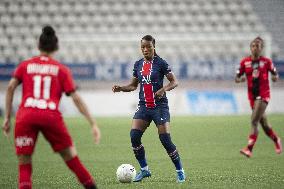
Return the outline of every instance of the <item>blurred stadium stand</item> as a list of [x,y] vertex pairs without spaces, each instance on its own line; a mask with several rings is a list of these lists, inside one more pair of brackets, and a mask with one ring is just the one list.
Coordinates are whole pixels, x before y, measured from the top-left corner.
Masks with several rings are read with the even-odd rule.
[[269,0],[271,1],[263,0],[249,0],[252,6],[254,11],[258,14],[260,19],[265,26],[272,35],[272,43],[277,45],[273,45],[274,48],[272,53],[274,61],[275,60],[284,60],[284,55],[283,51],[284,47],[284,39],[283,35],[284,27],[284,1],[282,0]]
[[[60,50],[55,57],[64,63],[75,64],[88,64],[96,72],[107,69],[111,70],[106,77],[94,76],[98,80],[112,80],[128,78],[133,62],[141,56],[139,48],[139,41],[144,34],[152,34],[157,40],[157,52],[171,64],[181,79],[228,79],[234,77],[234,70],[241,57],[249,53],[249,41],[257,36],[263,36],[267,43],[265,53],[269,56],[281,54],[279,48],[283,44],[283,40],[274,40],[274,30],[264,25],[267,21],[262,21],[258,15],[262,15],[261,3],[257,1],[229,0],[125,0],[118,1],[114,0],[68,0],[64,1],[58,0],[0,0],[0,64],[17,64],[22,60],[38,54],[36,47],[37,41],[43,25],[49,24],[55,27],[60,39]],[[283,7],[284,1],[271,0],[276,3],[274,7]],[[120,65],[118,70],[112,70],[115,65]],[[200,72],[196,72],[196,66],[201,67]],[[120,73],[125,68],[127,73]],[[198,74],[206,74],[199,78]],[[213,70],[218,70],[216,74]],[[273,15],[274,11],[269,13]],[[275,35],[276,39],[280,37]],[[124,63],[128,65],[123,67]],[[271,44],[273,38],[273,46]]]
[[[7,81],[10,77],[13,70],[19,62],[32,56],[38,55],[37,42],[42,27],[48,24],[54,27],[59,37],[60,49],[56,55],[57,59],[71,68],[84,97],[88,102],[91,112],[97,115],[122,115],[132,114],[136,107],[137,96],[124,94],[112,95],[111,90],[114,81],[121,84],[127,83],[132,74],[133,62],[141,58],[140,47],[140,39],[147,34],[153,35],[156,39],[156,49],[158,54],[169,62],[180,81],[179,88],[173,93],[168,94],[172,108],[173,114],[206,114],[216,112],[216,103],[220,114],[235,113],[251,113],[246,98],[245,83],[238,85],[233,82],[236,67],[242,57],[249,53],[249,41],[260,35],[265,41],[264,54],[274,59],[280,72],[284,79],[284,39],[283,35],[284,27],[284,0],[138,0],[0,0],[0,82],[0,103],[0,111],[4,104],[4,92],[7,86]],[[283,100],[283,88],[284,84],[283,80],[273,85],[272,101],[269,107],[272,112],[284,112],[283,106],[278,104]],[[76,111],[70,105],[69,101],[63,99],[63,111],[68,115],[76,115]],[[190,99],[192,92],[200,95],[194,100]],[[16,95],[16,106],[20,101],[20,95]],[[214,98],[205,98],[208,93],[213,94]],[[117,105],[120,109],[113,108],[113,104]],[[108,103],[103,102],[108,98]],[[195,106],[200,108],[194,110]]]

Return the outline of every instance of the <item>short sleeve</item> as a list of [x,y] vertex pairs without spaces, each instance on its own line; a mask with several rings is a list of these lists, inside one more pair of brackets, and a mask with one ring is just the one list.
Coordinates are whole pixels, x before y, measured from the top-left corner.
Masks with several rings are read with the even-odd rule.
[[171,68],[170,67],[166,61],[164,60],[162,60],[161,62],[162,66],[161,64],[162,68],[162,71],[163,75],[167,75],[168,73],[172,72]]
[[137,75],[138,67],[138,62],[135,62],[133,70],[133,77],[138,78],[138,73]]
[[62,80],[63,82],[63,89],[67,96],[71,95],[70,94],[76,90],[75,82],[74,82],[71,71],[69,68],[65,68],[63,72],[64,72]]
[[244,62],[246,61],[242,60],[241,61],[238,68],[237,67],[236,73],[238,76],[239,77],[243,75],[245,71],[245,67]]
[[24,73],[24,68],[23,63],[20,63],[16,68],[13,73],[12,76],[13,77],[17,78],[20,82],[21,80],[22,82]]

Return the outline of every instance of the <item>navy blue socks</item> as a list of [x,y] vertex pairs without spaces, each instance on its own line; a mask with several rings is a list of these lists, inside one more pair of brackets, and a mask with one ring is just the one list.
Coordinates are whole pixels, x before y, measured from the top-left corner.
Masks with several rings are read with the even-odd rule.
[[[135,156],[139,163],[141,168],[143,169],[147,169],[147,163],[145,155],[145,151],[143,146],[141,142],[141,138],[143,134],[143,131],[135,129],[132,129],[130,132],[131,141],[133,149]],[[162,144],[166,150],[169,156],[174,164],[176,168],[176,170],[182,170],[182,166],[179,154],[177,150],[175,145],[172,143],[170,134],[166,133],[162,134],[159,134],[159,137]]]
[[182,166],[181,162],[180,157],[177,150],[175,145],[172,143],[170,134],[166,133],[162,134],[160,134],[159,137],[162,144],[166,150],[169,156],[174,164],[176,168],[176,170],[182,170]]
[[139,163],[141,168],[143,169],[143,168],[147,167],[147,164],[145,155],[145,151],[143,146],[141,142],[141,138],[143,134],[144,133],[140,130],[134,129],[133,128],[130,132],[131,141],[133,149],[135,156]]

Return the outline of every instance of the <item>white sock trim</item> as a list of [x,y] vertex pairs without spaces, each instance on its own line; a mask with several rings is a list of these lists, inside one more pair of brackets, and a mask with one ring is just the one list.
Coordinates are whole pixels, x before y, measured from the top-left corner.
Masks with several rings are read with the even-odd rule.
[[182,170],[176,170],[176,172],[183,172],[184,174],[184,169],[180,169]]
[[143,170],[147,170],[148,172],[149,168],[150,167],[146,166],[140,169]]

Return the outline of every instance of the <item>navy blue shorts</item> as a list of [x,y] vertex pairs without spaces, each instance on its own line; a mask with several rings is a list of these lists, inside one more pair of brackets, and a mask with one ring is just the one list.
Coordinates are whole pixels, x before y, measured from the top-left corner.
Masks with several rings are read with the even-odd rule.
[[137,109],[134,116],[133,115],[133,119],[141,119],[150,123],[151,123],[152,119],[156,125],[161,125],[167,122],[170,122],[170,116],[169,109],[168,105],[163,105],[157,106],[154,108],[146,108],[146,107],[142,105],[138,105]]

